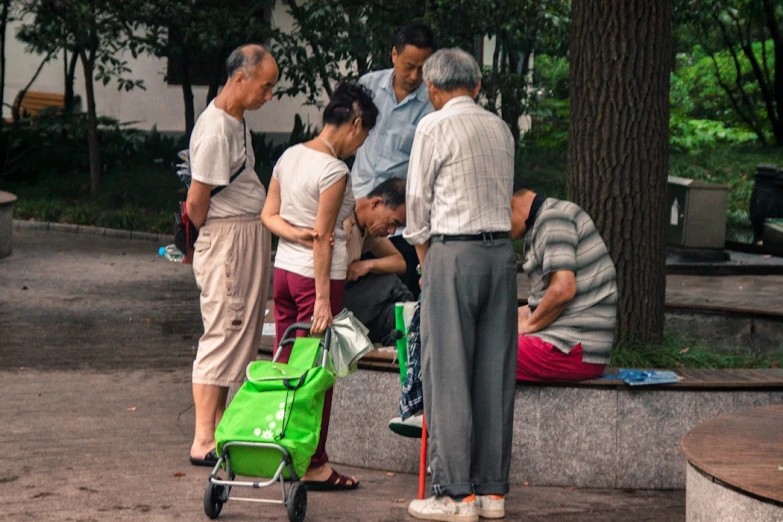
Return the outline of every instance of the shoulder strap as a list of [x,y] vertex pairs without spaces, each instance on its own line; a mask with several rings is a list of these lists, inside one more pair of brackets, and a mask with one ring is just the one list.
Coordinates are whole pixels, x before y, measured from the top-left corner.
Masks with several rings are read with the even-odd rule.
[[[235,173],[230,176],[229,185],[241,174],[246,169],[248,152],[247,151],[247,137],[246,122],[243,117],[243,133],[245,152],[245,160],[242,165]],[[210,194],[210,198],[216,195],[228,186],[228,185],[223,185],[221,186],[217,186],[213,188]]]

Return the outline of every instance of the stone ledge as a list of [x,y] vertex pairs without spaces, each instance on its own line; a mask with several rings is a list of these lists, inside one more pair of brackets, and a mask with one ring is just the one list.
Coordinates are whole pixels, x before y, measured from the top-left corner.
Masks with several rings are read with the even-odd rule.
[[114,238],[129,239],[151,241],[168,244],[173,243],[174,240],[173,235],[118,229],[50,222],[19,220],[14,219],[12,225],[14,230],[40,230],[70,233],[79,233]]
[[[734,391],[659,389],[648,390],[626,387],[592,388],[518,385],[516,393],[511,481],[538,486],[569,486],[591,488],[679,489],[685,488],[685,459],[679,451],[679,441],[688,430],[700,422],[720,414],[760,406],[783,403],[783,386],[776,390]],[[397,416],[400,388],[399,373],[359,370],[335,385],[329,437],[327,448],[331,460],[337,463],[407,473],[418,473],[420,440],[399,437],[388,429],[388,419]]]

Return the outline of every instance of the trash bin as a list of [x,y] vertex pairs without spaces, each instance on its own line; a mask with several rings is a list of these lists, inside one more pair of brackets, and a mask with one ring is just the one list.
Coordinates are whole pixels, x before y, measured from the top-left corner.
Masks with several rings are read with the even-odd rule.
[[668,176],[667,244],[690,248],[723,249],[725,244],[728,185],[708,183],[703,181]]
[[754,241],[760,241],[764,235],[765,221],[770,218],[783,218],[783,170],[776,165],[770,164],[759,164],[754,175],[754,184],[750,201],[750,217],[754,235]]

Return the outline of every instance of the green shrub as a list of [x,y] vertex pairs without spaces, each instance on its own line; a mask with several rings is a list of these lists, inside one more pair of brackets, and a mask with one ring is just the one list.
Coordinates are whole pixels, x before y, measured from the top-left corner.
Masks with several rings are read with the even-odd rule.
[[[0,175],[0,186],[17,194],[19,199],[14,208],[15,218],[167,233],[171,232],[177,202],[185,198],[186,188],[176,175],[174,165],[177,161],[177,152],[188,147],[183,135],[172,136],[159,133],[156,129],[146,132],[108,118],[101,118],[99,137],[103,173],[97,198],[89,197],[89,159],[86,142],[86,121],[83,117],[65,118],[55,115],[45,115],[34,120],[24,120],[14,125],[5,126],[0,134],[0,151],[7,160]],[[297,115],[288,143],[274,143],[263,134],[253,133],[253,144],[256,157],[256,170],[264,185],[268,186],[274,164],[288,146],[311,139],[316,132]]]
[[758,141],[758,136],[753,132],[740,128],[727,128],[723,122],[712,120],[704,120],[690,119],[681,112],[672,112],[670,119],[670,144],[672,152],[693,152],[723,146],[739,146],[752,144]]

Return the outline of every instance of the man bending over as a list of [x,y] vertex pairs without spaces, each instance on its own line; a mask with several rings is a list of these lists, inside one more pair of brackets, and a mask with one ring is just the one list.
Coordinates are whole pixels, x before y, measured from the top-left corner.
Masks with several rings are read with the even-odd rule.
[[601,377],[610,359],[616,321],[617,293],[615,267],[606,246],[589,215],[575,203],[537,195],[517,179],[512,200],[512,238],[525,238],[524,271],[533,283],[527,306],[518,309],[518,344],[516,377],[518,381],[574,381]]

